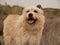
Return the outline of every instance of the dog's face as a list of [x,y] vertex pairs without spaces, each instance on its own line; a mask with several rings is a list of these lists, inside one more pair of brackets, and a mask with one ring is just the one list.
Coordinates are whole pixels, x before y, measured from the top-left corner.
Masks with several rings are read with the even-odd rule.
[[21,15],[24,15],[24,18],[27,23],[31,25],[34,24],[35,24],[40,21],[41,21],[41,19],[43,15],[43,10],[33,6],[29,7],[28,7],[23,10],[23,14]]

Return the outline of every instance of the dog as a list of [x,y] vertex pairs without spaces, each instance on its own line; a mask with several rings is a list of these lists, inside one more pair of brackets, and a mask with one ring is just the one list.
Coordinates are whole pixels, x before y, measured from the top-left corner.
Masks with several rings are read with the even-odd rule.
[[4,21],[4,27],[3,32],[4,34],[3,33],[4,40],[4,44],[7,45],[40,45],[40,41],[41,39],[44,26],[45,20],[44,11],[40,8],[39,8],[36,6],[32,6],[28,7],[24,8],[24,9],[21,16],[17,15],[9,15]]

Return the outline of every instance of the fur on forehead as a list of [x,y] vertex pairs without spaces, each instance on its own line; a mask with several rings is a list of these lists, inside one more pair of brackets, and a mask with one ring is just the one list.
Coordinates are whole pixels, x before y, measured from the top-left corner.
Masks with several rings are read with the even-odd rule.
[[38,8],[39,7],[34,6],[31,6],[24,8],[23,12],[28,11],[26,10],[31,10],[31,9],[39,11],[40,13],[44,13],[43,10]]

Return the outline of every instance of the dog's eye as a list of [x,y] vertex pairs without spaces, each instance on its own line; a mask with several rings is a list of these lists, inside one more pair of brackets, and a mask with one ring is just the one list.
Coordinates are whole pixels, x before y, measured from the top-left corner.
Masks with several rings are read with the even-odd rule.
[[29,12],[29,10],[26,11]]
[[38,11],[36,10],[33,11],[36,13],[38,13]]

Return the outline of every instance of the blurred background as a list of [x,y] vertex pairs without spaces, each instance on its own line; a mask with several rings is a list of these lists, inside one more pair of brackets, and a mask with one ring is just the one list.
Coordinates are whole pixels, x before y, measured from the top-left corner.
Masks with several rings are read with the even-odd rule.
[[9,15],[7,14],[17,14],[21,15],[22,12],[25,7],[31,6],[33,6],[31,5],[36,6],[40,4],[41,5],[43,10],[44,10],[44,14],[46,18],[45,26],[43,32],[42,38],[41,41],[41,45],[60,45],[60,0],[0,0],[0,45],[4,44],[3,43],[3,23],[4,19]]

